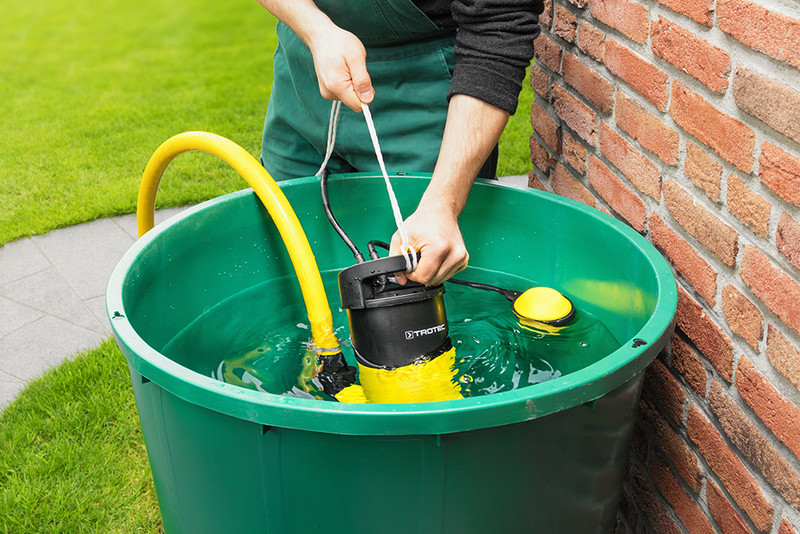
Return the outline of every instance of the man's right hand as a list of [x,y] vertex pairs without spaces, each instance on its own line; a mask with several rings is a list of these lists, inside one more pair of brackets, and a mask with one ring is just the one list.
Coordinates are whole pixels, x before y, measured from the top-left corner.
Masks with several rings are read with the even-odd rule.
[[327,100],[339,100],[352,110],[362,112],[361,103],[370,104],[374,97],[374,90],[366,66],[366,51],[360,40],[353,34],[337,26],[315,4],[313,0],[258,0],[260,4],[286,24],[306,43],[312,53],[320,94]]
[[353,34],[336,26],[331,23],[330,27],[316,34],[310,44],[321,95],[327,100],[339,100],[353,111],[362,112],[361,103],[370,104],[374,97],[374,90],[366,66],[366,51],[360,40]]

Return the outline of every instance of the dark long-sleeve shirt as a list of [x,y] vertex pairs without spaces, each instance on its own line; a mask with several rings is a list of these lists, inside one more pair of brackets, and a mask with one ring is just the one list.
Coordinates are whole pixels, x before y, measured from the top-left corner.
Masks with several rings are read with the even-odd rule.
[[513,114],[516,108],[526,69],[533,57],[533,40],[541,33],[538,21],[543,9],[543,0],[413,0],[416,6],[438,26],[447,29],[458,28],[455,48],[456,62],[448,98],[454,94],[465,94],[479,99]]

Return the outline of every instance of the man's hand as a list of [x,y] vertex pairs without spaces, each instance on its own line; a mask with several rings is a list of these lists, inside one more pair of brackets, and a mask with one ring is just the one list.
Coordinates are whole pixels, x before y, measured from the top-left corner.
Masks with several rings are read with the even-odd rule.
[[370,104],[374,97],[374,90],[366,66],[366,51],[360,40],[353,34],[334,24],[315,4],[313,0],[258,0],[260,4],[286,24],[304,41],[312,53],[321,95],[328,100],[339,100],[356,112],[361,112],[361,103]]
[[[428,285],[439,285],[467,266],[468,254],[458,224],[458,218],[465,205],[474,180],[481,167],[498,140],[508,119],[508,112],[466,95],[456,94],[451,99],[442,144],[432,179],[423,196],[416,211],[405,221],[410,243],[422,255],[417,268],[412,274],[395,273],[399,282],[404,284],[407,279]],[[397,233],[392,237],[390,254],[400,254],[400,237]]]
[[[417,269],[411,274],[395,273],[399,283],[405,284],[407,279],[431,286],[442,284],[446,280],[467,266],[468,254],[458,225],[457,214],[450,207],[440,204],[421,204],[418,208],[405,222],[410,244],[421,256]],[[401,238],[397,231],[391,239],[390,255],[401,254]]]
[[321,96],[329,100],[339,100],[353,111],[362,112],[361,103],[370,104],[374,97],[374,90],[366,66],[366,51],[360,40],[353,34],[332,24],[323,31],[316,34],[309,44],[312,54]]

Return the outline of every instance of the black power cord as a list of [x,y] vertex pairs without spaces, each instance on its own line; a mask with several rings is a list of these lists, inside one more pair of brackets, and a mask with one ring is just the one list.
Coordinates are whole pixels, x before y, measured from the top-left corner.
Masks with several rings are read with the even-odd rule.
[[352,252],[357,263],[362,263],[365,261],[364,257],[355,244],[341,227],[332,212],[329,201],[327,187],[327,182],[330,171],[327,169],[323,169],[320,179],[322,202],[326,215],[334,229]]

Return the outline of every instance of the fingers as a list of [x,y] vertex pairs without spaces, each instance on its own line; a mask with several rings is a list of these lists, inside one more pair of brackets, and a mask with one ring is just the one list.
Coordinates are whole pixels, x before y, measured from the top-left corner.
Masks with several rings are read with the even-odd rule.
[[326,100],[339,100],[349,108],[357,112],[361,112],[361,103],[370,104],[374,97],[374,89],[366,65],[366,50],[360,40],[353,34],[339,28],[335,28],[326,34],[323,43],[313,48],[312,53],[319,86],[320,93]]
[[414,272],[407,275],[407,279],[426,285],[433,286],[442,284],[448,279],[466,267],[468,262],[468,254],[465,248],[456,246],[437,250],[432,249],[432,247],[425,247],[421,252],[421,258],[417,268]]
[[[409,280],[429,286],[439,285],[466,267],[468,263],[469,255],[459,235],[457,239],[450,240],[444,239],[429,238],[415,245],[415,250],[421,253],[420,259],[416,269],[411,273],[394,273],[399,283],[403,285]],[[402,253],[399,234],[395,233],[392,239],[390,247],[390,255],[398,255]]]

